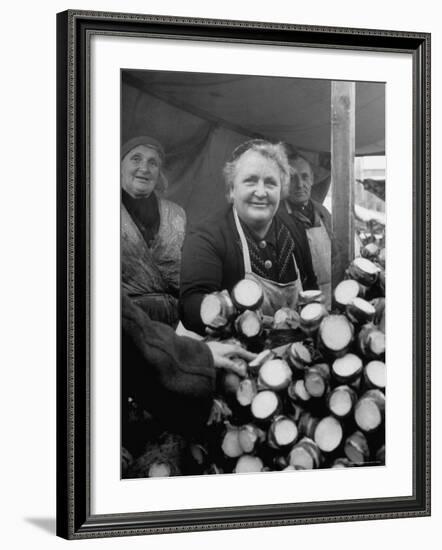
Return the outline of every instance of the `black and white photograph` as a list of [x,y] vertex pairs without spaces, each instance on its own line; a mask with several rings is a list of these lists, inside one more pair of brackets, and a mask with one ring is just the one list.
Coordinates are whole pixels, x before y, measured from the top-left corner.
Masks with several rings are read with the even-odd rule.
[[385,446],[387,377],[385,324],[386,299],[386,177],[388,153],[385,144],[385,83],[236,74],[203,73],[122,68],[121,73],[121,221],[121,479],[192,476],[384,466],[389,453]]
[[106,550],[217,550],[290,548],[340,550],[344,547],[414,550],[442,538],[442,457],[442,347],[436,343],[442,328],[442,161],[442,34],[440,1],[395,3],[375,0],[363,5],[350,0],[318,0],[301,4],[287,1],[117,0],[35,3],[3,4],[2,94],[2,297],[2,549],[65,550],[68,541]]
[[430,352],[430,34],[410,28],[352,27],[333,8],[338,26],[278,22],[270,10],[268,22],[240,19],[169,15],[68,10],[57,14],[57,533],[67,539],[145,535],[186,535],[190,532],[301,526],[297,540],[305,546],[326,524],[347,523],[348,537],[372,547],[371,531],[361,537],[358,521],[421,518],[431,513]]

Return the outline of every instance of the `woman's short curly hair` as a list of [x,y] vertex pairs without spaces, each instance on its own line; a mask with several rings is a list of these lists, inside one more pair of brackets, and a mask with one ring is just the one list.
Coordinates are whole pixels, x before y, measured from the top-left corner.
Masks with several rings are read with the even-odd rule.
[[281,199],[288,197],[290,178],[290,167],[284,147],[282,143],[272,143],[263,139],[253,139],[242,143],[234,150],[229,161],[225,165],[223,169],[223,173],[225,181],[227,196],[228,197],[233,186],[236,169],[238,163],[243,154],[250,150],[254,151],[275,162],[280,172],[281,190]]

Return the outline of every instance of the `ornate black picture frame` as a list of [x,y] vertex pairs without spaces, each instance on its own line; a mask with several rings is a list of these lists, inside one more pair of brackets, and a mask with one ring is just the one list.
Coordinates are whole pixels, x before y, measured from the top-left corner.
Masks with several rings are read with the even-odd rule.
[[[430,34],[422,33],[308,26],[268,23],[195,19],[159,16],[92,12],[69,10],[57,15],[57,357],[57,535],[69,539],[256,527],[423,516],[430,514]],[[114,36],[155,37],[164,39],[233,42],[291,47],[296,46],[411,54],[413,62],[413,334],[413,493],[408,497],[394,496],[385,498],[259,505],[182,510],[95,515],[91,514],[90,431],[91,395],[90,390],[90,218],[90,129],[89,125],[90,39],[95,34]]]

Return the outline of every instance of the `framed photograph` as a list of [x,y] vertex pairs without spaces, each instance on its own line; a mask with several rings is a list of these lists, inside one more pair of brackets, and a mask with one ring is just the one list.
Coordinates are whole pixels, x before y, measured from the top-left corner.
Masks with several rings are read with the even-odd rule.
[[422,516],[430,515],[430,35],[422,33],[183,18],[69,10],[58,15],[57,24],[57,284],[57,535],[69,539]]

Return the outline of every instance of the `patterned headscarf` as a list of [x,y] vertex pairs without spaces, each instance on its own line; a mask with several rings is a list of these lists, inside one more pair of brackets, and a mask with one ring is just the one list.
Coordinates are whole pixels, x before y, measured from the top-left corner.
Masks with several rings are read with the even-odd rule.
[[139,136],[130,139],[123,144],[121,148],[121,159],[123,159],[131,150],[140,145],[146,146],[156,150],[160,157],[162,163],[164,162],[165,156],[165,152],[162,146],[159,141],[154,138],[150,136]]

